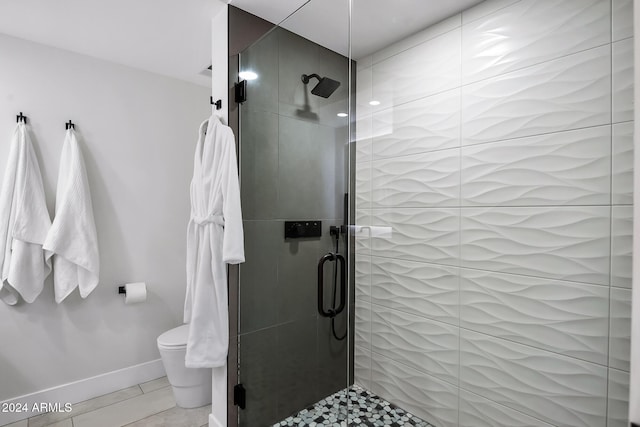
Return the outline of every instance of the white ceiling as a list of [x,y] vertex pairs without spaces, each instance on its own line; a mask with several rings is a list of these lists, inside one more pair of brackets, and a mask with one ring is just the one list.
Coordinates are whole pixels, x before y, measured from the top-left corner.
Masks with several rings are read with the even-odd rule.
[[[126,65],[207,86],[211,86],[211,76],[205,70],[210,65],[211,51],[211,19],[227,0],[0,0],[0,33]],[[357,59],[399,40],[476,3],[481,0],[353,0],[352,55]],[[273,22],[344,55],[348,55],[349,5],[348,0],[230,0],[231,4]]]
[[[351,35],[353,59],[359,59],[457,13],[482,1],[477,0],[352,0],[352,18]],[[344,55],[348,57],[349,31],[349,1],[343,0],[231,0],[230,4],[275,23],[280,23],[283,27],[308,39]],[[284,19],[295,11],[294,15]]]
[[0,33],[126,65],[207,86],[211,86],[211,76],[199,74],[211,64],[211,18],[224,4],[219,0],[0,0]]

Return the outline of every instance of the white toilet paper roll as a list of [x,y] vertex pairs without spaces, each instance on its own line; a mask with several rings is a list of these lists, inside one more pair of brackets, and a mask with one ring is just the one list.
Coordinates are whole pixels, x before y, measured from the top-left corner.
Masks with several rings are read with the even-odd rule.
[[146,286],[146,282],[137,282],[125,284],[125,304],[131,304],[143,302],[146,300],[147,295]]

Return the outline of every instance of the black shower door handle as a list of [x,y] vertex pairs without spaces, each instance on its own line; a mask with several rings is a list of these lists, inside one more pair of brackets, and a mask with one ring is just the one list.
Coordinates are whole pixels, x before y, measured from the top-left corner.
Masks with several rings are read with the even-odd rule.
[[[333,318],[343,311],[346,304],[346,288],[345,284],[346,274],[346,260],[341,254],[327,253],[319,260],[318,267],[318,311],[321,316],[326,317]],[[335,309],[324,310],[324,266],[327,261],[337,262],[340,266],[340,273],[339,277],[340,285],[340,305]]]

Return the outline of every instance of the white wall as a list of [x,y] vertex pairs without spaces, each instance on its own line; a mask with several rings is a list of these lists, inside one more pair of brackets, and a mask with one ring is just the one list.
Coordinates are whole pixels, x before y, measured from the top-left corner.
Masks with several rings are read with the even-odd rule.
[[[47,282],[44,291],[32,305],[0,306],[0,401],[157,359],[156,337],[162,332],[181,323],[185,283],[185,235],[189,212],[189,185],[198,126],[210,114],[209,89],[158,75],[9,37],[0,34],[0,135],[5,140],[0,146],[0,165],[4,168],[16,115],[20,110],[29,117],[29,126],[40,162],[49,208],[52,213],[65,121],[71,119],[76,123],[88,171],[98,234],[101,259],[100,285],[85,301],[76,292],[59,305],[54,302],[51,281]],[[131,281],[147,281],[148,302],[125,307],[117,286]]]
[[[359,61],[357,80],[357,224],[391,228],[391,234],[367,234],[364,227],[356,241],[356,382],[441,427],[474,426],[558,425],[623,427],[627,425],[631,302],[631,252],[633,193],[633,33],[631,0],[566,0],[561,2],[532,0],[490,0]],[[369,100],[381,103],[371,108]]]

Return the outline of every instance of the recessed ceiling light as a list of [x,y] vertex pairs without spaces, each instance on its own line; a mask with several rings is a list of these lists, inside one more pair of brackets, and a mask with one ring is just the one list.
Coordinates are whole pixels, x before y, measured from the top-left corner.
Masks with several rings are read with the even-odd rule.
[[382,104],[379,102],[381,101],[373,100],[369,102],[370,105],[375,106]]
[[254,80],[258,78],[258,76],[255,72],[251,71],[242,71],[239,73],[239,77],[242,79],[247,80]]
[[341,117],[348,117],[348,114],[343,112],[341,112],[336,114],[338,115],[336,116]]

